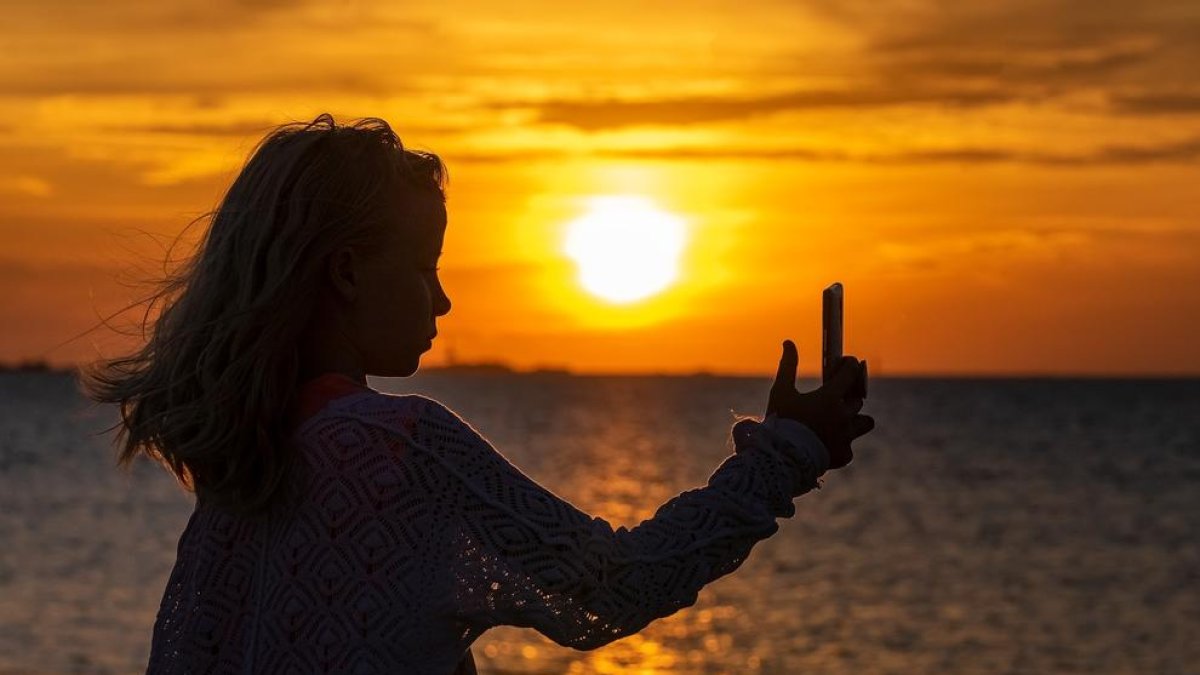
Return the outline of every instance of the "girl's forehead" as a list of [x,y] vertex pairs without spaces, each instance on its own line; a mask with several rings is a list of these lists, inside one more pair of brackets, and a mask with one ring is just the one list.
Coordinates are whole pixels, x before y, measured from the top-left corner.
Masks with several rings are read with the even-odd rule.
[[408,198],[409,211],[415,219],[425,225],[429,225],[436,229],[444,229],[447,223],[448,215],[444,201],[436,196],[428,195],[419,195]]
[[403,215],[397,229],[408,245],[417,248],[426,253],[431,252],[435,254],[439,251],[443,241],[448,219],[445,204],[435,197],[422,196],[409,199],[402,210]]
[[425,201],[431,204],[418,211],[418,217],[415,224],[417,225],[419,236],[431,243],[440,243],[443,239],[448,222],[448,215],[444,203],[430,199]]

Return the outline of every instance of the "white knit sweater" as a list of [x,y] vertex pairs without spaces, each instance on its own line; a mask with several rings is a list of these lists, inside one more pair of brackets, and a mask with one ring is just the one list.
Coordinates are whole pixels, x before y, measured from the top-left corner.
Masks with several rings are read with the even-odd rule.
[[451,673],[467,656],[470,645],[491,626],[528,626],[566,647],[588,651],[637,632],[651,622],[694,604],[701,587],[741,566],[756,543],[779,530],[775,519],[794,516],[793,498],[814,488],[830,459],[819,438],[803,424],[789,419],[741,420],[732,429],[735,449],[701,487],[683,492],[660,506],[654,517],[629,530],[587,514],[526,476],[467,422],[435,400],[418,395],[396,396],[365,389],[332,400],[298,427],[292,437],[305,470],[297,473],[298,496],[259,518],[236,517],[199,503],[184,533],[155,627],[149,672],[258,672]]

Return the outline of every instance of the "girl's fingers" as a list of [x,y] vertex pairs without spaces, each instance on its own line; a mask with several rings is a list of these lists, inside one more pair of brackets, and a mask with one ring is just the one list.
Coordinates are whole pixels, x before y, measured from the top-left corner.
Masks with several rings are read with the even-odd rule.
[[858,360],[852,356],[844,356],[841,361],[837,370],[827,385],[838,400],[844,398],[859,377],[860,369]]
[[781,387],[789,387],[795,390],[798,364],[798,351],[792,340],[785,340],[783,343],[783,352],[779,364],[776,379],[776,386]]
[[856,415],[852,421],[853,437],[857,438],[870,432],[875,428],[875,421],[872,416],[864,415]]
[[851,398],[846,400],[846,407],[850,415],[855,415],[861,411],[864,405],[864,400],[861,398]]

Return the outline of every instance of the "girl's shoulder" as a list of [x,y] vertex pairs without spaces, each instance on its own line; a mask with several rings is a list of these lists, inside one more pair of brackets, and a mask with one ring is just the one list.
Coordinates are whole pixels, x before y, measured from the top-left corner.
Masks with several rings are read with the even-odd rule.
[[330,401],[318,412],[313,415],[305,426],[325,428],[369,426],[399,432],[405,435],[412,435],[421,427],[435,427],[457,426],[466,422],[440,401],[421,394],[397,394],[381,392],[373,389],[365,389],[361,391],[348,393]]

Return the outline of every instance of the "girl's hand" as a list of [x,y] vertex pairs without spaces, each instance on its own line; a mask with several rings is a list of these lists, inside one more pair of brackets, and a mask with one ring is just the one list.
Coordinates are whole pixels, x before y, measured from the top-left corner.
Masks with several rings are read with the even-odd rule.
[[859,413],[863,406],[863,398],[851,398],[849,394],[858,379],[863,376],[863,365],[854,356],[844,356],[829,382],[814,391],[803,393],[796,391],[796,379],[798,364],[798,351],[793,342],[785,339],[777,376],[770,391],[766,414],[799,421],[815,432],[825,445],[830,455],[830,469],[845,467],[853,458],[851,444],[853,440],[870,432],[875,426],[874,418]]

